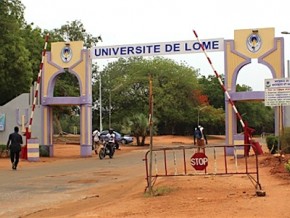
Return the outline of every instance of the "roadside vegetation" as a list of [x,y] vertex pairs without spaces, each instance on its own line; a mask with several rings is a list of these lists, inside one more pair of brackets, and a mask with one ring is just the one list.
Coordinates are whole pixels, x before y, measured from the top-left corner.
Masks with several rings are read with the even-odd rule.
[[[93,129],[99,127],[100,119],[99,113],[102,113],[102,121],[104,130],[111,126],[121,133],[135,135],[138,139],[138,145],[144,145],[145,138],[148,134],[149,91],[149,76],[152,76],[154,130],[154,134],[192,135],[193,129],[198,123],[202,124],[210,135],[225,135],[225,100],[224,93],[217,79],[214,75],[206,77],[200,74],[199,70],[189,66],[185,62],[178,63],[171,59],[160,57],[149,58],[135,57],[133,58],[120,58],[101,69],[97,62],[92,64],[92,99]],[[95,46],[102,40],[101,36],[94,36],[87,32],[83,24],[79,20],[70,21],[53,30],[48,30],[37,27],[32,23],[27,23],[24,18],[25,6],[18,0],[2,0],[0,6],[0,27],[1,31],[0,44],[0,84],[1,88],[0,105],[3,105],[24,92],[29,92],[32,84],[36,82],[45,36],[49,32],[48,52],[52,42],[65,41],[83,41],[86,49]],[[243,119],[248,121],[249,125],[256,130],[255,134],[268,133],[274,132],[274,112],[272,108],[264,106],[263,102],[238,102],[236,106]],[[78,133],[80,122],[80,106],[56,106],[53,111],[54,115],[54,132],[60,135],[67,133]],[[80,96],[78,81],[74,75],[65,70],[57,79],[54,91],[54,96],[62,97],[67,96]],[[239,92],[252,91],[251,87],[239,83],[236,88]],[[100,104],[100,94],[102,98],[102,104]],[[238,131],[243,131],[238,125]]]

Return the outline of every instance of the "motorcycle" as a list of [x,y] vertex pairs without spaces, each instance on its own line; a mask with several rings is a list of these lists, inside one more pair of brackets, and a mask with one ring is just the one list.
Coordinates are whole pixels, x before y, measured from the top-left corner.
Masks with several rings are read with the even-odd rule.
[[116,149],[116,144],[108,141],[106,139],[100,146],[99,153],[99,157],[100,159],[104,159],[107,154],[111,159],[113,157]]

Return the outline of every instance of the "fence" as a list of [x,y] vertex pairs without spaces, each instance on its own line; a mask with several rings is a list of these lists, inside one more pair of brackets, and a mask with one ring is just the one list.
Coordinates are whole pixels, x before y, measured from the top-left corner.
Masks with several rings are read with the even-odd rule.
[[250,158],[244,155],[245,146],[251,146],[255,152],[254,145],[218,145],[198,146],[193,145],[189,146],[161,147],[152,149],[152,171],[149,176],[149,168],[150,161],[148,158],[149,151],[146,152],[144,157],[147,183],[146,191],[150,184],[154,185],[158,177],[183,176],[218,175],[247,175],[255,187],[257,196],[265,196],[265,192],[262,189],[259,179],[258,156],[257,154]]

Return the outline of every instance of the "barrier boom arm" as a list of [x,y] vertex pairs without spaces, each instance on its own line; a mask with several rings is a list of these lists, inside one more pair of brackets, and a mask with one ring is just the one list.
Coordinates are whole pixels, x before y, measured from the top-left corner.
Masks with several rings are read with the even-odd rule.
[[204,46],[200,40],[195,30],[193,30],[193,32],[203,51],[207,59],[219,82],[221,86],[221,87],[226,95],[228,99],[240,122],[240,123],[244,130],[245,130],[245,124],[242,119],[242,118],[237,109],[234,103],[231,99],[229,94],[224,85],[219,74],[218,73],[215,69],[210,58],[208,56],[205,48],[204,47]]
[[42,59],[39,67],[39,71],[37,80],[37,84],[35,92],[34,97],[31,113],[31,115],[30,117],[28,129],[29,133],[31,133],[31,129],[33,118],[36,102],[38,96],[40,81],[42,73],[44,58],[45,58],[46,50],[48,42],[49,34],[47,34],[45,38],[45,43],[42,53]]

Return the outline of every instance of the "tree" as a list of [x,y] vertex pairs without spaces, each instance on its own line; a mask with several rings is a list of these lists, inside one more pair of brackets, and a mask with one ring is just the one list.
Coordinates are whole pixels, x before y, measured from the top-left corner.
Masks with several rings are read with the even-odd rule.
[[[54,96],[57,97],[68,97],[66,96],[75,97],[79,97],[80,95],[79,83],[76,77],[68,72],[69,71],[65,71],[59,75],[56,81],[55,87],[54,90]],[[79,111],[77,106],[55,106],[53,107],[54,115],[54,121],[57,132],[61,135],[63,134],[63,131],[61,123],[62,123],[62,117],[66,118],[71,117],[73,113],[74,114],[78,115]]]
[[[149,72],[153,77],[154,115],[159,121],[158,126],[159,133],[180,133],[189,132],[195,119],[196,115],[194,111],[194,106],[198,105],[198,101],[192,91],[197,88],[196,70],[182,64],[178,64],[172,60],[163,58],[145,59],[141,57],[125,59],[121,58],[117,61],[109,64],[101,73],[102,77],[102,93],[103,105],[109,105],[109,93],[111,92],[112,119],[114,120],[114,128],[122,123],[122,119],[126,117],[130,117],[138,113],[148,114],[149,82]],[[97,88],[92,89],[97,90]]]
[[0,85],[1,89],[0,100],[0,105],[2,105],[24,92],[29,92],[30,87],[31,85],[33,72],[32,71],[32,65],[29,60],[30,53],[26,47],[26,41],[22,36],[22,32],[26,25],[23,16],[24,7],[19,0],[2,0],[0,4]]
[[149,124],[148,118],[145,114],[141,113],[137,113],[139,114],[135,114],[130,117],[127,117],[124,121],[123,132],[125,128],[126,130],[124,131],[130,131],[136,138],[138,147],[139,146],[144,146],[145,144],[145,140],[148,132]]
[[63,41],[83,41],[86,48],[91,48],[91,47],[96,45],[99,41],[103,41],[102,40],[101,36],[93,36],[89,33],[86,30],[82,22],[77,20],[73,20],[75,21],[68,22],[64,25],[63,25],[58,29],[54,29],[52,32],[53,39],[57,40],[55,41],[60,41],[61,38],[62,40]]
[[180,134],[191,133],[197,115],[193,109],[199,105],[199,96],[193,91],[199,89],[197,78],[197,71],[183,64],[178,64],[172,60],[168,59],[156,58],[153,63],[153,69],[158,69],[154,71],[153,78],[154,113],[159,121],[158,129],[161,134]]
[[[264,132],[273,132],[274,130],[274,110],[270,107],[266,107],[262,102],[256,101],[240,101],[235,103],[237,108],[237,109],[242,116],[244,121],[248,121],[250,127],[254,128],[256,130],[254,134],[260,134]],[[236,87],[237,92],[243,92],[252,91],[252,88],[248,86],[244,85],[239,85],[239,83]],[[242,127],[238,124],[238,131],[242,132],[243,131]]]
[[31,24],[26,24],[22,31],[21,32],[21,36],[25,41],[25,47],[29,50],[29,54],[28,59],[29,57],[29,63],[31,64],[33,77],[32,79],[33,81],[37,81],[39,71],[39,67],[42,59],[42,53],[44,46],[46,33],[44,32],[39,28],[32,28],[33,23]]
[[[208,97],[208,103],[214,107],[215,108],[221,108],[225,109],[225,102],[224,91],[223,91],[219,82],[216,76],[210,75],[208,77],[202,76],[198,80],[198,82],[201,86],[201,92]],[[221,75],[222,80],[224,80],[224,75]]]

